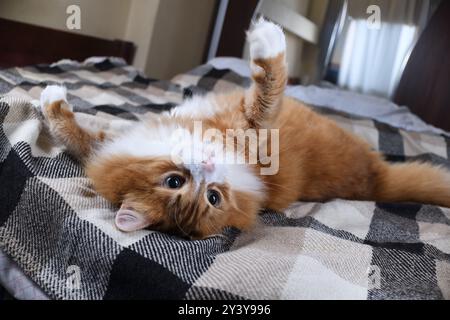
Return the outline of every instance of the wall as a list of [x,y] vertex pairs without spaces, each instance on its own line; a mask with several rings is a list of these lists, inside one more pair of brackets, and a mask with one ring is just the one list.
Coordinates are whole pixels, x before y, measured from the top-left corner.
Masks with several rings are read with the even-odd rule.
[[[302,74],[302,67],[303,49],[305,42],[301,39],[295,35],[288,32],[284,32],[286,33],[287,57],[287,61],[289,68],[289,76],[293,78],[300,78]],[[271,0],[277,2],[278,2],[284,5],[294,11],[306,17],[307,17],[310,0]]]
[[215,0],[162,0],[160,3],[154,29],[154,35],[152,39],[146,68],[145,71],[153,77],[166,79],[173,76],[178,73],[186,71],[203,62],[204,53],[207,45],[211,24],[213,23],[215,3]]
[[[137,49],[134,66],[144,71],[151,77],[167,79],[178,73],[186,71],[202,63],[209,36],[216,0],[0,0],[0,17],[17,21],[108,39],[118,39],[131,41],[137,45]],[[73,3],[81,7],[81,30],[68,30],[66,26],[66,8]]]
[[132,0],[124,39],[132,42],[137,45],[137,49],[134,62],[134,66],[141,70],[145,71],[147,66],[147,61],[149,58],[149,53],[151,42],[154,37],[155,24],[160,2],[160,0]]
[[[129,0],[24,0],[0,0],[0,17],[13,20],[67,31],[109,39],[123,39],[125,36],[127,24],[131,1]],[[81,30],[67,30],[66,23],[67,16],[66,9],[71,4],[79,5],[81,9]]]
[[[303,49],[302,69],[301,80],[302,84],[309,84],[314,81],[317,76],[317,61],[319,53],[319,46],[306,43]],[[322,28],[328,6],[329,0],[315,0],[311,1],[307,17],[318,26],[319,30],[322,30]]]

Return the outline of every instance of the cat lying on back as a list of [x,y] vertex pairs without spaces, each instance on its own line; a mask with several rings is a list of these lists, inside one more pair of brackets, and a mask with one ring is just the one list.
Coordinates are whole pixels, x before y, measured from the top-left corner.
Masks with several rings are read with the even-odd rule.
[[[388,164],[362,140],[338,127],[334,122],[315,113],[299,102],[283,95],[287,78],[285,55],[285,39],[282,30],[274,24],[261,19],[254,24],[248,35],[250,48],[253,84],[250,89],[221,94],[211,94],[189,100],[168,113],[157,115],[147,121],[143,121],[121,134],[114,136],[102,131],[94,132],[81,128],[67,103],[64,88],[52,86],[46,88],[41,95],[41,107],[52,134],[68,151],[82,162],[96,190],[104,197],[119,207],[115,221],[118,228],[124,231],[132,231],[146,228],[175,233],[197,239],[220,232],[226,225],[245,230],[252,226],[261,208],[281,210],[298,200],[319,201],[337,198],[380,201],[411,201],[450,207],[450,173],[442,168],[420,163]],[[255,164],[225,163],[216,159],[216,152],[228,152],[223,146],[194,135],[194,121],[202,121],[203,129],[216,128],[225,137],[228,129],[279,129],[276,149],[271,138],[266,140],[268,150],[277,154],[279,168],[275,174],[260,174],[265,166],[259,157]],[[242,141],[234,140],[235,145],[243,150],[239,156],[248,160],[250,153]],[[202,148],[195,149],[189,158],[186,152],[194,142]],[[173,149],[180,146],[179,140],[185,141],[175,160]],[[185,131],[178,139],[173,139],[172,132],[181,129]]]

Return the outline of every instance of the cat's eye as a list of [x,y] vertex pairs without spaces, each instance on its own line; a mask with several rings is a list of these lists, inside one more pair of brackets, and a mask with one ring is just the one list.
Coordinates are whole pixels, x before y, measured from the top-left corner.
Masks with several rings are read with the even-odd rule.
[[164,182],[165,186],[166,186],[171,189],[178,189],[182,187],[185,181],[185,179],[179,175],[172,175],[168,177],[167,177]]
[[218,192],[214,190],[208,190],[207,192],[207,196],[208,202],[212,205],[216,207],[220,204],[221,198],[219,192]]

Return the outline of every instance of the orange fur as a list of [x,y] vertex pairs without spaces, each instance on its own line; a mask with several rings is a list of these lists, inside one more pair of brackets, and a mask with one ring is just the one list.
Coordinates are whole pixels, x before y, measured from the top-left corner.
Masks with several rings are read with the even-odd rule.
[[83,160],[89,156],[95,144],[103,142],[105,138],[105,135],[103,131],[98,132],[94,134],[86,131],[79,127],[79,126],[75,120],[73,112],[68,109],[68,107],[64,101],[60,100],[52,103],[46,106],[46,114],[52,134],[66,146],[68,151],[75,155],[78,159]]
[[261,71],[252,75],[254,83],[253,85],[251,99],[247,99],[245,102],[245,113],[249,126],[255,128],[263,127],[268,123],[270,127],[273,119],[277,114],[280,109],[279,107],[282,102],[284,91],[287,81],[287,73],[284,53],[280,53],[279,55],[273,58],[265,59],[259,59],[252,61],[255,65],[261,68]]
[[369,145],[357,137],[340,128],[332,121],[316,114],[296,101],[285,98],[281,112],[273,127],[280,128],[280,169],[277,175],[264,177],[266,184],[270,189],[269,198],[264,206],[276,209],[283,209],[296,200],[316,200],[321,201],[336,198],[359,200],[386,201],[411,201],[427,203],[450,207],[450,173],[444,169],[425,164],[414,163],[397,165],[391,165],[384,161],[378,153],[371,150]]
[[[78,126],[71,112],[61,107],[62,101],[54,103],[48,107],[47,116],[53,133],[78,157],[86,160],[86,173],[92,180],[97,191],[110,201],[118,205],[125,201],[141,213],[151,215],[156,222],[152,227],[159,230],[174,232],[196,238],[201,238],[220,231],[225,225],[245,229],[252,226],[260,209],[265,207],[281,211],[296,200],[321,201],[336,198],[381,201],[409,201],[427,203],[450,207],[450,173],[444,169],[425,164],[415,163],[393,165],[386,163],[377,152],[372,151],[367,143],[337,126],[334,122],[315,113],[300,102],[283,96],[287,75],[284,52],[273,58],[252,61],[259,68],[253,76],[254,83],[251,89],[213,96],[220,109],[214,116],[202,120],[205,128],[217,128],[225,137],[227,129],[266,128],[279,129],[279,171],[275,174],[260,177],[265,186],[265,199],[249,192],[233,190],[227,183],[203,184],[197,190],[193,185],[191,172],[185,168],[178,166],[168,158],[154,157],[134,157],[123,155],[105,158],[94,156],[96,147],[106,138],[103,133],[88,133]],[[180,117],[159,116],[148,121],[151,126],[175,122],[180,126],[192,131],[194,119],[186,116]],[[162,187],[164,179],[171,171],[185,177],[186,182],[180,189],[174,190]],[[219,192],[223,199],[219,207],[212,207],[205,198],[206,188],[213,188]],[[263,165],[259,163],[251,169],[256,174]]]
[[[232,225],[239,228],[248,228],[255,218],[259,203],[244,192],[232,192],[227,184],[215,184],[211,187],[220,192],[223,198],[222,205],[216,208],[208,204],[203,192],[206,186],[202,185],[200,190],[196,193],[190,172],[175,165],[167,158],[138,158],[127,156],[118,156],[98,161],[88,162],[86,172],[92,181],[96,190],[107,199],[118,206],[125,201],[138,211],[147,214],[151,214],[156,223],[152,227],[161,230],[195,238],[202,238],[209,235],[220,232],[225,225]],[[186,178],[186,183],[181,189],[173,190],[162,187],[162,182],[169,173],[176,173]]]
[[378,175],[376,183],[376,189],[374,193],[374,200],[388,202],[403,201],[418,202],[450,207],[450,196],[449,192],[450,184],[450,174],[445,169],[424,163],[410,163],[390,165],[382,162],[378,170]]

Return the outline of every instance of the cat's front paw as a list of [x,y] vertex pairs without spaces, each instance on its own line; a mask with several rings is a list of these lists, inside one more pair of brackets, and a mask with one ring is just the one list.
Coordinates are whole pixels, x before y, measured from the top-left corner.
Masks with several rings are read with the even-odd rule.
[[285,36],[280,26],[268,21],[263,18],[261,18],[254,22],[252,27],[247,34],[247,39],[249,43],[250,51],[251,60],[275,58],[280,54],[285,52],[286,48],[286,43]]
[[46,115],[47,111],[47,108],[53,103],[58,101],[62,101],[65,102],[64,106],[69,109],[67,110],[73,111],[72,110],[71,106],[67,103],[67,91],[65,87],[56,85],[48,85],[42,92],[40,98],[40,107],[43,114]]

